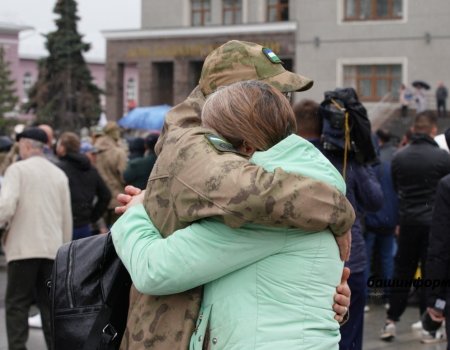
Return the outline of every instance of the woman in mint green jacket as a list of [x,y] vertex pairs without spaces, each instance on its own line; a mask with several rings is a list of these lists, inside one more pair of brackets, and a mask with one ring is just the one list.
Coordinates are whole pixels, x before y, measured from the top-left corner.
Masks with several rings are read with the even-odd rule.
[[[197,328],[191,339],[190,349],[220,349],[235,350],[258,349],[337,349],[340,338],[339,326],[332,308],[335,286],[339,284],[343,267],[336,242],[330,231],[306,232],[296,229],[275,228],[249,224],[235,230],[214,219],[202,220],[163,239],[148,217],[142,205],[129,208],[112,228],[113,240],[118,254],[129,271],[135,285],[140,292],[155,295],[173,294],[205,284],[201,313],[197,321]],[[288,101],[276,90],[263,83],[251,81],[237,83],[219,90],[208,98],[202,113],[203,123],[221,134],[212,138],[230,144],[242,153],[253,154],[251,160],[271,172],[277,167],[326,182],[345,192],[345,184],[339,173],[313,145],[296,135],[286,136],[296,131],[295,119]],[[286,216],[290,213],[286,207]]]

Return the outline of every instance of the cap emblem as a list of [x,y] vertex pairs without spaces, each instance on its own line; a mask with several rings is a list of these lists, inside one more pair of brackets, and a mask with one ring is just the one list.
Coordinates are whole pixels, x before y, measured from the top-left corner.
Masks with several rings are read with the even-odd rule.
[[281,64],[283,63],[281,60],[271,49],[267,48],[262,48],[262,51],[265,56],[273,63],[277,64]]

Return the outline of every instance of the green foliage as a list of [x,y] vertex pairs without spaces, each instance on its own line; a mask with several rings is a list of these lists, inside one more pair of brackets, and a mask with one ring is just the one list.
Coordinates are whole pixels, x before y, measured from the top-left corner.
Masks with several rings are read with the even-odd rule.
[[26,107],[27,110],[34,110],[40,123],[47,123],[60,130],[78,130],[83,127],[89,127],[96,123],[101,112],[100,101],[101,90],[95,85],[88,67],[82,55],[90,49],[90,45],[82,41],[82,37],[77,30],[77,22],[79,18],[77,14],[77,4],[75,0],[58,0],[53,11],[59,16],[55,21],[57,30],[46,35],[46,47],[50,56],[40,60],[38,78],[35,84],[30,90],[29,96],[30,100]]
[[14,80],[11,79],[11,72],[9,68],[9,62],[6,61],[4,48],[0,45],[0,129],[2,124],[6,123],[4,119],[5,119],[5,113],[13,111],[18,101],[18,98],[15,91]]

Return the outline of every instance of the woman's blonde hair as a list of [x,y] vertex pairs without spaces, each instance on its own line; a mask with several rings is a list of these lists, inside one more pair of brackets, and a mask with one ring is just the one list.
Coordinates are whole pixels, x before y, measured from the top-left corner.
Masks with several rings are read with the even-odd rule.
[[235,147],[241,146],[244,142],[258,150],[266,150],[273,146],[289,135],[296,132],[296,120],[290,104],[286,97],[280,92],[268,84],[255,80],[238,82],[219,89],[208,97],[202,111],[202,124],[206,127],[213,129],[226,139]]

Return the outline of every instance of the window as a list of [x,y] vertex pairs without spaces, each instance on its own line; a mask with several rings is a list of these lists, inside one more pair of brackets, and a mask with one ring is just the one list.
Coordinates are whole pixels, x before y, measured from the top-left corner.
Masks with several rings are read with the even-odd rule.
[[393,98],[398,98],[398,92],[402,81],[401,76],[402,68],[400,64],[388,65],[390,64],[384,64],[380,65],[354,65],[344,66],[344,87],[352,87],[357,91],[359,98],[363,101],[378,101],[390,93]]
[[228,25],[234,24],[238,24],[242,23],[242,0],[223,0],[223,24]]
[[127,101],[135,101],[136,99],[136,82],[134,78],[130,78],[127,80],[126,89],[126,97]]
[[191,20],[192,26],[204,26],[205,24],[209,24],[211,21],[211,1],[209,0],[191,0]]
[[402,9],[403,5],[403,0],[343,0],[345,4],[344,16],[344,20],[349,21],[379,20],[400,19],[403,17],[403,13]]
[[289,18],[289,7],[288,0],[268,0],[267,5],[267,21],[270,22],[283,21],[287,21]]
[[23,77],[22,86],[23,84],[23,89],[26,95],[28,93],[34,82],[33,83],[33,78],[31,73],[30,72],[26,72]]

